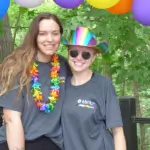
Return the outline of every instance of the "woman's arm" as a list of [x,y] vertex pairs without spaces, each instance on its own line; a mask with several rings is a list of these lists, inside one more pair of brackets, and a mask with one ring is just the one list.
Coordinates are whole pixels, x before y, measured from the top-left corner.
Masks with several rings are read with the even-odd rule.
[[122,127],[116,127],[112,128],[112,131],[114,139],[115,150],[126,150],[126,143],[124,134],[123,129]]
[[9,149],[10,150],[25,150],[25,144],[24,135],[24,131],[21,119],[21,113],[16,111],[14,111],[4,108],[3,113],[4,111],[4,118],[6,125],[6,133],[7,141]]

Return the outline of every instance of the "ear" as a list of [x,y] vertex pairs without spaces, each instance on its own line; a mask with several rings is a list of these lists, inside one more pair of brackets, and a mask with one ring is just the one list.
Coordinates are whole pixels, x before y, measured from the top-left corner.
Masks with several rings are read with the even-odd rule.
[[93,55],[92,62],[93,63],[96,58],[97,57],[99,53],[96,51],[95,51]]
[[69,56],[70,46],[67,46],[67,59],[69,59]]
[[96,55],[94,55],[92,59],[92,63],[93,63],[96,57]]
[[71,48],[71,46],[68,45],[67,48],[68,52]]

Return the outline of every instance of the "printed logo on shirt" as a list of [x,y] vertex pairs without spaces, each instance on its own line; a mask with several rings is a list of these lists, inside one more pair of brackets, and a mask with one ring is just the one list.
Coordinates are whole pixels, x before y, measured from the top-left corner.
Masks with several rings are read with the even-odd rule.
[[65,83],[66,78],[64,77],[66,76],[61,76],[60,78],[59,76],[60,82],[61,83]]
[[88,100],[78,99],[77,102],[77,106],[86,108],[95,109],[95,103],[90,100]]

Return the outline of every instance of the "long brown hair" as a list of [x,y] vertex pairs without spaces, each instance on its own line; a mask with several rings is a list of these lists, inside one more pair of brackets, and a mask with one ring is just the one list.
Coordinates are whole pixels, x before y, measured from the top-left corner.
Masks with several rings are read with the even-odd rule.
[[25,86],[27,87],[27,91],[29,91],[29,84],[31,80],[30,70],[37,54],[38,49],[37,44],[37,38],[39,30],[39,24],[41,20],[46,19],[52,19],[59,25],[61,34],[63,33],[63,29],[60,21],[56,15],[49,13],[41,13],[35,17],[32,22],[30,26],[29,30],[26,35],[22,44],[8,56],[6,57],[0,65],[0,95],[2,95],[4,94],[13,87],[16,82],[19,82],[20,88],[19,93],[21,93],[23,89],[24,85]]

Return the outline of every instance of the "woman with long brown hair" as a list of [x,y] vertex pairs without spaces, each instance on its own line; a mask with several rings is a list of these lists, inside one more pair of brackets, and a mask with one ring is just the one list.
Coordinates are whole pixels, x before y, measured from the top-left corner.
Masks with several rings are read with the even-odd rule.
[[0,105],[3,109],[4,117],[4,125],[0,129],[0,150],[45,150],[59,150],[62,144],[61,132],[60,123],[60,118],[62,102],[59,98],[64,96],[65,88],[65,78],[69,72],[69,68],[64,58],[57,54],[56,53],[57,49],[59,48],[61,36],[63,32],[62,26],[58,18],[54,14],[48,13],[43,13],[36,16],[33,20],[30,27],[28,32],[23,42],[20,47],[13,51],[0,65]]

